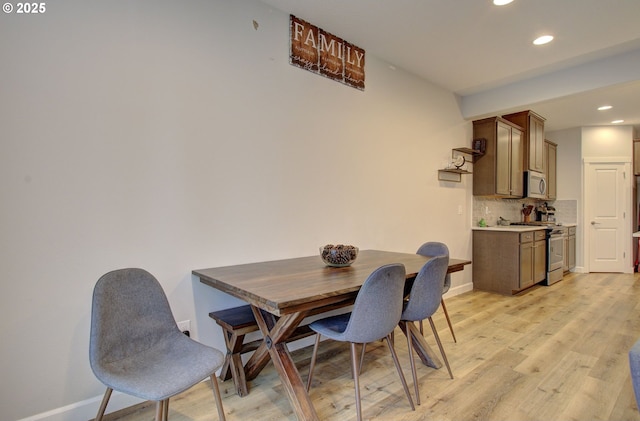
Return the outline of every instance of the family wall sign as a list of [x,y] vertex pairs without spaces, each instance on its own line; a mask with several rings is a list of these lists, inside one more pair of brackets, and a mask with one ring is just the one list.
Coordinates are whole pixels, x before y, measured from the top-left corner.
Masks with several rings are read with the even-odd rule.
[[364,90],[365,84],[365,50],[360,48],[297,17],[290,15],[290,64],[295,66],[343,83],[356,89]]

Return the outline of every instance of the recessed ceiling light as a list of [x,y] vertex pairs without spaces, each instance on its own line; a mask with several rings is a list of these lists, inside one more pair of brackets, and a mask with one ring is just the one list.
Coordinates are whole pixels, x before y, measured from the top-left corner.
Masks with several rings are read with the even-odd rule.
[[555,38],[551,35],[545,35],[535,39],[533,42],[533,44],[537,45],[541,45],[546,44],[552,41]]
[[605,106],[601,106],[596,109],[600,111],[608,110],[612,108],[612,106],[608,105],[603,105]]
[[514,0],[493,0],[493,4],[499,6],[507,5],[508,4],[512,2]]
[[623,123],[625,121],[621,119],[618,120],[615,120],[610,123],[615,124]]

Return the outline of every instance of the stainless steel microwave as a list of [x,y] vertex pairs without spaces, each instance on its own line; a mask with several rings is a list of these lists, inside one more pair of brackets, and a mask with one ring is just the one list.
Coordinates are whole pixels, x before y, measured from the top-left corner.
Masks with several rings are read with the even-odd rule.
[[545,199],[547,196],[547,184],[545,174],[539,172],[533,171],[526,171],[524,179],[524,186],[525,196],[531,198],[536,198]]

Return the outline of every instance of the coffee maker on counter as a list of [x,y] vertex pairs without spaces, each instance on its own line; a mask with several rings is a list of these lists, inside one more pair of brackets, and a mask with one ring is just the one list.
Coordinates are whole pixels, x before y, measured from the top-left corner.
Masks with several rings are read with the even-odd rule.
[[555,215],[555,209],[553,206],[549,206],[547,202],[543,202],[545,203],[536,208],[536,220],[543,222],[556,222]]

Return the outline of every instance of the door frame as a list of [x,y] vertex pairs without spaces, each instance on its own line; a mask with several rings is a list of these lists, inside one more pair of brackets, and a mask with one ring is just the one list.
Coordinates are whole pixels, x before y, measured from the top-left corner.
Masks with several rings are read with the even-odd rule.
[[590,221],[592,216],[588,206],[590,202],[590,188],[587,184],[588,179],[587,175],[590,165],[595,164],[609,164],[624,165],[625,181],[626,186],[623,189],[623,196],[624,203],[622,207],[625,213],[625,218],[628,223],[624,223],[622,237],[631,239],[623,242],[623,247],[624,255],[622,273],[633,273],[633,269],[632,242],[633,242],[631,220],[635,218],[633,214],[632,194],[633,182],[635,178],[630,157],[620,156],[615,157],[593,157],[583,158],[583,172],[582,176],[583,184],[583,189],[582,196],[584,200],[583,219],[583,232],[584,236],[583,249],[583,260],[585,272],[590,273],[591,257],[590,253],[591,237]]

